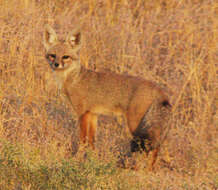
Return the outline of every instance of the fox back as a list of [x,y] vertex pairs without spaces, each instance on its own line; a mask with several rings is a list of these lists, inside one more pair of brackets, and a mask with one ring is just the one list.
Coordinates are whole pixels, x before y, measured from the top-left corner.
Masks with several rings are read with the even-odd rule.
[[[79,29],[76,29],[69,34],[64,42],[58,40],[56,33],[50,26],[47,26],[44,34],[44,44],[47,51],[46,53],[46,57],[50,66],[55,73],[60,87],[71,103],[74,110],[77,114],[79,120],[80,130],[80,140],[84,143],[88,140],[89,144],[94,147],[96,129],[97,127],[97,119],[99,114],[108,115],[123,116],[125,122],[133,136],[132,150],[135,151],[137,146],[135,139],[140,139],[140,141],[145,139],[149,141],[149,147],[145,150],[156,150],[158,149],[165,134],[165,124],[169,114],[170,106],[166,93],[155,84],[149,81],[136,77],[108,72],[97,72],[84,68],[80,62],[79,50],[83,41],[81,33]],[[153,162],[155,162],[156,158],[155,157]]]

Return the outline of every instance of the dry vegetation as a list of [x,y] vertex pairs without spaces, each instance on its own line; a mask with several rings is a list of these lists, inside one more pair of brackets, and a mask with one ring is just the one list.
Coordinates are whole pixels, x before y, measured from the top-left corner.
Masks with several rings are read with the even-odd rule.
[[[91,0],[87,1],[53,0],[44,1],[36,0],[0,0],[0,190],[71,189],[104,189],[177,190],[218,189],[218,144],[217,121],[217,94],[218,32],[218,4],[213,0],[134,0]],[[135,155],[139,170],[123,169],[116,167],[118,156],[127,150],[129,138],[124,129],[118,124],[114,118],[101,117],[97,138],[97,150],[74,155],[78,146],[78,130],[75,126],[76,122],[72,116],[73,114],[68,104],[63,102],[55,86],[51,71],[44,58],[45,51],[42,44],[42,33],[45,23],[50,23],[63,36],[76,26],[80,25],[85,38],[81,54],[82,64],[91,69],[100,70],[108,69],[117,73],[126,73],[139,76],[156,82],[169,91],[173,106],[172,125],[166,145],[172,158],[170,164],[166,164],[163,160],[163,150],[157,163],[156,172],[148,172],[146,168],[146,158],[142,155]]]

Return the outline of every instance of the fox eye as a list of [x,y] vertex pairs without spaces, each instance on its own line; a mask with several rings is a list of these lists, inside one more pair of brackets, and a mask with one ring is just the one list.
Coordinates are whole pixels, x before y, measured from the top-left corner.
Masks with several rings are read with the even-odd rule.
[[71,56],[65,55],[61,58],[63,59],[67,59]]
[[56,55],[54,54],[49,54],[49,57],[56,58]]
[[56,55],[54,54],[48,54],[47,57],[47,59],[51,59],[49,60],[54,61],[56,59]]

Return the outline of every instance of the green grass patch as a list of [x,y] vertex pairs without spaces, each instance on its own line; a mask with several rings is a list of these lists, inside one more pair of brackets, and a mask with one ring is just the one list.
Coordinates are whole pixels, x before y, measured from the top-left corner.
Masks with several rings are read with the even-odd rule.
[[34,157],[39,158],[41,157],[35,153],[34,154],[26,153],[24,147],[18,144],[12,144],[8,142],[1,142],[0,165],[0,189],[8,190],[16,188],[27,189],[53,190],[74,189],[72,190],[81,189],[122,189],[126,189],[126,184],[120,175],[120,170],[116,168],[115,163],[111,162],[105,162],[98,160],[92,152],[86,152],[86,158],[82,161],[78,161],[74,158],[70,159],[62,159],[62,161],[54,161],[53,163],[49,163],[45,160],[39,160],[36,162]]

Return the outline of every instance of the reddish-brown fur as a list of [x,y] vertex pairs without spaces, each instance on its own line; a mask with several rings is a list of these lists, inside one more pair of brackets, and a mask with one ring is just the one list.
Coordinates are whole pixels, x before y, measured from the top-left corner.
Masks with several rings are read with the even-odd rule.
[[[124,117],[130,131],[133,136],[132,148],[133,152],[139,149],[138,142],[140,142],[142,147],[148,152],[153,150],[151,166],[152,168],[157,157],[160,145],[165,137],[167,128],[166,124],[169,120],[170,106],[168,98],[165,92],[152,82],[144,80],[140,78],[126,75],[119,75],[115,73],[107,72],[97,72],[86,69],[80,64],[78,51],[82,42],[82,37],[80,31],[78,30],[73,31],[67,38],[66,42],[59,42],[55,33],[51,27],[47,26],[44,37],[44,41],[47,52],[46,56],[52,68],[55,72],[57,77],[57,81],[60,87],[63,91],[70,102],[79,119],[80,127],[80,138],[81,142],[85,143],[87,139],[90,145],[94,148],[95,136],[97,125],[97,116],[100,114],[120,116]],[[145,148],[143,144],[145,140],[149,141]]]

